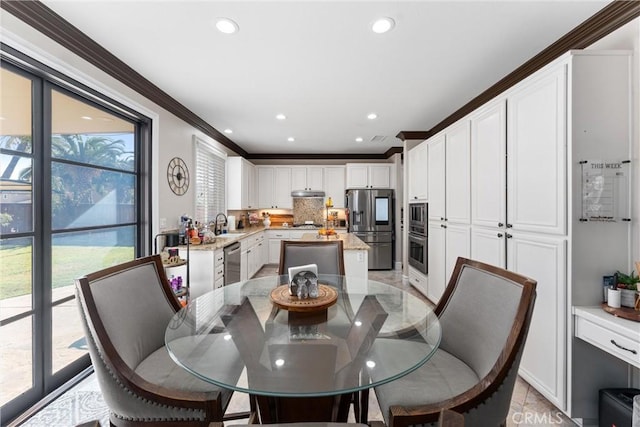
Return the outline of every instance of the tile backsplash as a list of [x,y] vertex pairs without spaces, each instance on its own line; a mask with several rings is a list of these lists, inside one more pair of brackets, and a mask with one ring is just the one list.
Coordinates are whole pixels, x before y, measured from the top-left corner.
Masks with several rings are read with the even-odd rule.
[[295,197],[293,200],[293,220],[294,224],[305,223],[305,221],[311,221],[317,224],[323,224],[325,217],[325,211],[324,198],[320,197]]

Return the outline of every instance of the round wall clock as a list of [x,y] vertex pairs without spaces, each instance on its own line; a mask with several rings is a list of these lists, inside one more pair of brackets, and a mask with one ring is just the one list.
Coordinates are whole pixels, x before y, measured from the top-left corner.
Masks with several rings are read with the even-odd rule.
[[184,160],[178,157],[175,157],[169,161],[167,172],[168,183],[172,191],[177,195],[182,195],[187,192],[189,185],[189,170]]

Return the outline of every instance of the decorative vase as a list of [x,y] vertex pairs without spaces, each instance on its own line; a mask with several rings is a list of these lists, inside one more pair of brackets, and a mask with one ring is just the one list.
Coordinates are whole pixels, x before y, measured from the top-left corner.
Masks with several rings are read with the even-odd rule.
[[268,228],[269,227],[270,227],[271,222],[269,217],[265,217],[265,219],[263,221],[263,225]]
[[634,308],[635,304],[636,290],[622,289],[620,289],[620,302],[621,306],[625,307]]

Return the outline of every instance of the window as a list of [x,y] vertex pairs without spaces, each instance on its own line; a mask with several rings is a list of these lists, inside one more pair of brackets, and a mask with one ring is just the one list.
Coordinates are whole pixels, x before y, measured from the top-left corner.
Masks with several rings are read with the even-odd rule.
[[146,249],[144,224],[148,222],[144,177],[148,175],[148,135],[149,120],[67,78],[25,57],[22,61],[14,61],[15,53],[3,55],[0,70],[0,332],[3,344],[0,350],[0,421],[2,425],[89,366],[90,362],[74,293],[74,278],[140,256]]
[[196,148],[196,198],[195,219],[205,224],[215,220],[216,214],[226,212],[225,200],[226,188],[225,182],[226,158],[226,154],[200,139],[194,136]]

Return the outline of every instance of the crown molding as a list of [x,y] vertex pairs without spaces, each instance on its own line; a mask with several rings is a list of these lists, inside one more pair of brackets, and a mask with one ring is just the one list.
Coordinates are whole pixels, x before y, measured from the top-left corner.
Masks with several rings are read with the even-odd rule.
[[457,121],[493,99],[565,53],[574,49],[584,49],[627,23],[640,16],[640,1],[616,0],[609,4],[532,58],[440,122],[428,131],[402,131],[396,136],[402,140],[415,139],[426,139],[445,129]]

